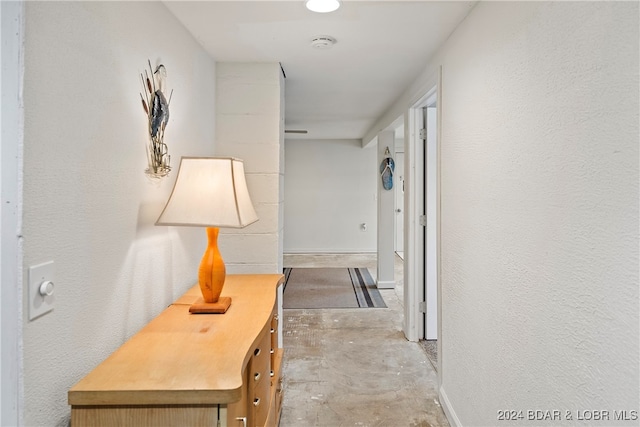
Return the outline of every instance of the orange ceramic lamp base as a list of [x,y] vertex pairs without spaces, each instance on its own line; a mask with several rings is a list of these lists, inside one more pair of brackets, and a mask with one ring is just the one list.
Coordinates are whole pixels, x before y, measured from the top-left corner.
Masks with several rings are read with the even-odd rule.
[[219,231],[218,227],[207,227],[208,245],[203,256],[199,269],[199,284],[202,295],[189,309],[190,313],[199,314],[215,313],[221,314],[226,312],[231,303],[231,297],[220,297],[221,292],[224,285],[226,275],[226,271],[224,263],[217,245],[217,239]]

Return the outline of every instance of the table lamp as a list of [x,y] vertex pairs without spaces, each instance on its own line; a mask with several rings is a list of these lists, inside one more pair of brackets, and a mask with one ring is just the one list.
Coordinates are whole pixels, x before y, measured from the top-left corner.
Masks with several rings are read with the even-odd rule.
[[242,228],[258,220],[248,193],[242,160],[233,158],[203,157],[182,157],[174,187],[168,201],[155,225],[195,226],[206,227],[208,243],[199,268],[198,281],[202,296],[190,308],[190,313],[225,313],[231,304],[231,297],[220,297],[226,274],[225,266],[217,245],[217,239],[220,227]]

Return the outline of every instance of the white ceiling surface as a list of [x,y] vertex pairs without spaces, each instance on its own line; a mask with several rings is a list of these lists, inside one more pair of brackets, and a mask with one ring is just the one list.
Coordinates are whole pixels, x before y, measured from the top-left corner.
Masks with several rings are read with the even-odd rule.
[[[281,62],[286,74],[285,93],[285,129],[308,129],[308,135],[288,134],[290,138],[325,139],[361,139],[381,115],[386,111],[423,69],[430,58],[470,11],[475,2],[445,1],[344,1],[337,11],[324,14],[307,11],[302,0],[287,1],[164,1],[168,8],[218,62]],[[330,35],[338,41],[331,49],[311,48],[311,40],[317,35]]]

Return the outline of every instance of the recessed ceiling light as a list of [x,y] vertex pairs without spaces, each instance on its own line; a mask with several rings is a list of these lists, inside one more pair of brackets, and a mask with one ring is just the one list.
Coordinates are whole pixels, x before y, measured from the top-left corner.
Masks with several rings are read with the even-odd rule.
[[314,12],[323,13],[332,12],[336,10],[340,7],[340,0],[306,0],[305,4],[308,9]]

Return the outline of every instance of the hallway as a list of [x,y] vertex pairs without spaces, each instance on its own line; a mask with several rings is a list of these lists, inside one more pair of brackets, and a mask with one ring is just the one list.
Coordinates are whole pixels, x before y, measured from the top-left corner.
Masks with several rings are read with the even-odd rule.
[[[437,400],[437,376],[420,345],[406,340],[402,332],[402,259],[395,257],[396,289],[380,290],[388,309],[329,309],[315,310],[293,309],[285,310],[283,319],[285,358],[283,371],[285,392],[280,427],[323,426],[331,427],[346,426],[399,426],[432,427],[449,425]],[[376,275],[376,254],[302,255],[285,255],[284,262],[285,267],[367,267],[372,275]]]

